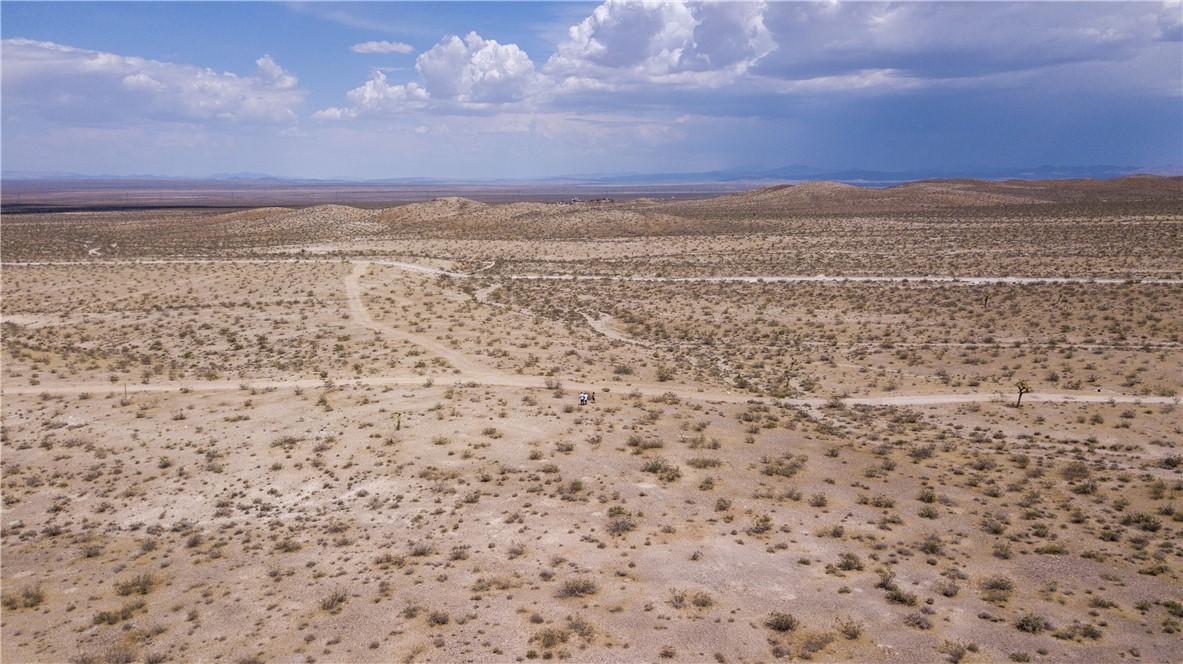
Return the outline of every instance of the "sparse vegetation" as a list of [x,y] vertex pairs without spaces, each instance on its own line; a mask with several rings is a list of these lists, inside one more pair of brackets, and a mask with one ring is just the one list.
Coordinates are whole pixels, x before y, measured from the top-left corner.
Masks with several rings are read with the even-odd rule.
[[[168,209],[29,213],[4,209],[2,327],[3,660],[21,661],[336,660],[863,660],[1171,660],[1180,630],[1178,538],[1183,511],[1177,394],[1183,331],[1181,274],[1178,198],[1101,200],[1065,184],[1073,200],[947,207],[936,198],[858,214],[834,207],[843,189],[817,185],[808,206],[788,187],[716,200],[489,205],[454,198],[391,208]],[[970,200],[979,184],[925,184]],[[81,620],[68,646],[46,628]],[[908,635],[885,655],[884,624]],[[906,186],[884,196],[918,195]]]

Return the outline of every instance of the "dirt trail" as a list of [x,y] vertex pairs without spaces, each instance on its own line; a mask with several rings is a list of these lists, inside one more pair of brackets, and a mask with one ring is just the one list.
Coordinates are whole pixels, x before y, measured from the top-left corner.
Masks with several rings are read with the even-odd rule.
[[[351,271],[343,281],[352,320],[366,329],[414,344],[446,360],[453,370],[454,383],[474,383],[484,385],[545,389],[542,377],[507,373],[487,366],[462,351],[450,347],[430,337],[401,330],[374,319],[364,304],[362,280],[372,263],[392,266],[415,272],[463,277],[472,276],[409,263],[355,260]],[[200,392],[238,390],[246,386],[257,389],[310,388],[329,385],[325,380],[313,379],[264,380],[238,380],[181,382],[114,386],[109,383],[78,384],[59,386],[22,386],[0,385],[0,391],[5,395],[49,394],[74,395],[85,393],[103,394],[126,391],[130,393],[156,393],[186,390]],[[968,394],[937,394],[842,398],[846,405],[916,406],[999,401],[1009,401],[1009,396],[994,393],[972,393]],[[1048,393],[1031,393],[1024,397],[1029,402],[1179,404],[1179,397]],[[654,397],[671,391],[685,398],[727,402],[742,402],[761,397],[741,391],[692,389],[679,391],[665,384],[627,386],[628,391]],[[395,385],[424,385],[427,375],[405,372],[404,374],[342,380],[338,385],[374,386]],[[588,322],[593,329],[612,338],[631,343],[639,343],[612,329],[605,318],[593,319],[589,315]],[[827,398],[769,400],[789,405],[818,407],[829,403]],[[144,261],[141,263],[207,263],[220,261]],[[673,281],[680,279],[651,279]]]
[[[377,321],[371,316],[362,299],[363,288],[360,281],[370,267],[369,261],[355,261],[353,269],[345,278],[345,288],[350,311],[353,320],[367,329],[412,343],[446,360],[457,373],[475,382],[528,387],[540,385],[541,378],[509,374],[489,367],[475,360],[470,356],[425,335],[408,332]],[[425,272],[436,272],[425,268]]]
[[[382,386],[424,386],[425,375],[403,374],[335,380],[309,379],[263,380],[177,381],[169,383],[114,385],[108,382],[59,386],[1,386],[0,391],[4,396],[35,395],[123,394],[125,390],[129,394],[151,393],[236,391],[246,389],[300,389]],[[634,394],[649,397],[672,393],[684,399],[733,403],[752,401],[766,401],[792,406],[822,407],[830,403],[830,399],[820,398],[789,399],[765,398],[747,392],[712,389],[686,388],[664,384],[625,385],[613,396]],[[840,399],[845,405],[898,406],[916,406],[987,402],[1009,403],[1012,397],[995,393],[901,395],[868,397],[851,397]],[[1024,396],[1024,403],[1107,403],[1180,404],[1180,397],[1116,395],[1091,395],[1056,393],[1029,393]],[[546,389],[540,377],[509,374],[484,369],[479,371],[461,373],[438,381],[438,387],[460,384],[539,389]]]
[[[1008,403],[1013,399],[1014,395],[1002,395],[998,393],[971,393],[963,394],[907,395],[843,399],[844,404],[853,405],[857,404],[891,406],[935,405],[954,403],[988,402],[993,401]],[[1050,393],[1029,393],[1024,395],[1024,402],[1089,403],[1107,403],[1111,401],[1117,403],[1177,404],[1181,400],[1177,397]]]
[[603,313],[599,313],[597,318],[593,318],[590,314],[584,313],[583,316],[591,328],[597,332],[610,339],[630,344],[646,347],[652,347],[653,343],[643,340],[634,338],[620,331],[613,326],[615,322],[614,317]]

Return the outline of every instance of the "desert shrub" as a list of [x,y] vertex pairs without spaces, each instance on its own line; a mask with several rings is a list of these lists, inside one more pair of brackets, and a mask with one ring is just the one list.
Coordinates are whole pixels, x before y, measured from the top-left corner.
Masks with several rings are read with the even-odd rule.
[[993,576],[985,579],[979,584],[982,591],[982,596],[984,600],[995,603],[1000,603],[1008,601],[1013,593],[1014,585],[1012,580],[1004,576]]
[[988,514],[981,519],[980,524],[982,530],[990,534],[996,535],[1000,535],[1004,533],[1007,527],[1006,519],[997,515],[990,515]]
[[714,600],[708,593],[701,591],[697,591],[691,592],[683,590],[673,589],[671,592],[671,598],[669,603],[675,608],[685,608],[688,604],[698,608],[708,608],[714,605]]
[[929,534],[918,544],[917,548],[924,553],[930,555],[944,555],[943,543],[939,535],[933,534]]
[[936,447],[933,443],[926,445],[913,447],[909,452],[909,456],[916,462],[918,462],[932,457],[936,451]]
[[130,645],[120,644],[111,647],[106,650],[103,656],[103,660],[104,664],[131,664],[138,659],[137,653]]
[[1152,515],[1147,513],[1137,512],[1139,513],[1130,513],[1123,517],[1122,521],[1122,525],[1136,527],[1147,532],[1155,532],[1161,529],[1161,521]]
[[779,612],[774,611],[770,613],[764,622],[765,626],[774,631],[781,632],[787,632],[796,629],[799,625],[799,620],[789,613]]
[[904,622],[908,626],[923,630],[931,629],[932,623],[928,616],[919,612],[914,612],[906,616]]
[[769,531],[772,526],[772,520],[770,516],[765,513],[754,518],[753,522],[745,531],[748,535],[755,536],[760,535]]
[[1137,570],[1141,574],[1151,576],[1157,576],[1171,573],[1170,567],[1164,563],[1159,562]]
[[348,599],[348,595],[344,591],[336,590],[331,593],[323,599],[320,604],[320,608],[325,611],[333,614],[337,613],[341,610]]
[[830,632],[815,632],[806,635],[801,639],[798,654],[799,658],[807,660],[811,659],[813,655],[822,651],[837,639],[836,635]]
[[117,594],[121,596],[125,596],[135,594],[145,595],[151,591],[156,582],[155,577],[149,573],[144,573],[127,580],[116,583],[114,587]]
[[889,602],[901,604],[908,606],[914,606],[918,600],[915,594],[904,591],[894,584],[892,588],[887,589],[886,598]]
[[808,460],[807,455],[802,454],[798,455],[789,455],[766,462],[762,471],[764,475],[786,477],[792,477],[804,467]]
[[92,622],[96,625],[104,624],[113,625],[131,618],[134,614],[145,606],[144,600],[136,600],[124,604],[118,610],[100,611],[94,617]]
[[1021,631],[1033,634],[1038,634],[1049,628],[1047,621],[1041,616],[1032,612],[1027,612],[1016,621],[1016,628]]
[[972,647],[957,641],[956,641],[945,640],[938,648],[938,652],[948,655],[948,661],[957,664],[963,660]]
[[287,553],[298,551],[302,546],[300,543],[289,538],[286,538],[276,543],[275,550],[280,552]]
[[45,594],[40,586],[25,586],[20,591],[12,593],[4,593],[0,602],[5,609],[14,610],[22,608],[33,608],[41,604],[45,598]]
[[849,640],[856,640],[861,636],[863,629],[863,624],[852,619],[837,619],[837,630],[843,637]]
[[585,642],[591,642],[595,636],[595,629],[593,625],[581,616],[577,615],[567,617],[567,626]]
[[874,507],[888,509],[895,507],[895,500],[880,494],[870,498],[862,495],[858,496],[858,504],[868,504]]
[[552,649],[568,641],[570,634],[568,630],[551,626],[536,633],[530,638],[530,642],[536,642],[544,649]]
[[484,592],[492,590],[508,590],[519,586],[520,585],[514,578],[503,576],[499,576],[487,578],[482,576],[478,578],[470,588],[475,592]]
[[1096,640],[1102,638],[1103,634],[1100,628],[1090,623],[1086,624],[1074,623],[1075,624],[1053,631],[1052,636],[1058,639],[1065,640],[1077,640],[1081,638],[1086,638]]
[[1171,615],[1179,618],[1183,618],[1183,602],[1175,600],[1162,600],[1160,603],[1167,611]]
[[1074,481],[1087,479],[1090,476],[1091,472],[1087,464],[1079,461],[1075,461],[1069,463],[1062,468],[1060,472],[1061,476],[1067,480]]
[[633,434],[626,440],[626,445],[633,448],[635,453],[639,453],[651,449],[659,449],[664,447],[664,443],[660,440],[643,436],[637,434]]
[[850,552],[845,552],[839,555],[839,561],[837,564],[838,569],[845,571],[856,571],[863,570],[864,566],[858,555]]
[[622,516],[610,520],[607,526],[608,533],[614,536],[622,535],[635,529],[637,524],[630,518],[626,516]]
[[642,472],[655,474],[660,479],[665,482],[671,482],[675,481],[681,477],[681,472],[678,467],[661,458],[656,458],[645,462],[641,467]]
[[876,583],[876,587],[886,590],[886,598],[889,602],[902,604],[908,606],[914,606],[917,602],[917,598],[915,594],[904,591],[894,582],[895,573],[889,569],[885,568],[878,570],[880,580]]
[[569,579],[562,584],[557,594],[558,598],[583,597],[592,595],[598,592],[598,586],[593,580],[585,578]]

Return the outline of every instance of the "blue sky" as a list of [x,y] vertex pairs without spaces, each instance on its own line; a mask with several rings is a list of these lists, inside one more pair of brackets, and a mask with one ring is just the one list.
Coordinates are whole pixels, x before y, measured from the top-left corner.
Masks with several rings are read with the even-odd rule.
[[2,167],[7,171],[194,176],[239,172],[318,178],[495,178],[601,173],[689,172],[802,164],[831,169],[961,169],[1055,165],[1169,166],[1183,163],[1183,15],[1180,2],[667,2],[291,2],[0,2],[2,89]]

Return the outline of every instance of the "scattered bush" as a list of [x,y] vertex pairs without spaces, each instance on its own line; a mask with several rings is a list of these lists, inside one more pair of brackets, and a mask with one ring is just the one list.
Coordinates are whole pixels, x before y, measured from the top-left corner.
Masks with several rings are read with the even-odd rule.
[[556,596],[560,598],[583,597],[592,595],[598,592],[598,586],[593,580],[585,578],[579,578],[575,579],[571,579],[563,583]]
[[1021,631],[1033,634],[1038,634],[1051,627],[1044,618],[1032,612],[1028,612],[1018,619],[1015,627]]
[[786,632],[794,630],[799,626],[799,620],[792,615],[787,613],[774,611],[770,613],[764,622],[765,626],[774,631],[781,632]]
[[134,594],[146,595],[151,591],[156,582],[155,577],[149,573],[145,573],[124,581],[116,582],[115,586],[115,590],[118,595],[123,596]]
[[34,608],[41,604],[45,598],[45,594],[40,586],[24,586],[20,591],[13,593],[4,593],[0,602],[5,609],[14,610],[24,608]]
[[334,614],[338,613],[341,610],[348,599],[348,595],[344,591],[338,590],[333,592],[322,600],[320,604],[320,608],[325,611]]

